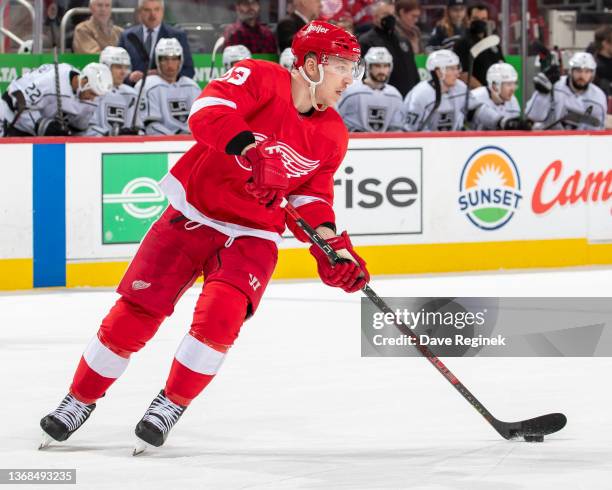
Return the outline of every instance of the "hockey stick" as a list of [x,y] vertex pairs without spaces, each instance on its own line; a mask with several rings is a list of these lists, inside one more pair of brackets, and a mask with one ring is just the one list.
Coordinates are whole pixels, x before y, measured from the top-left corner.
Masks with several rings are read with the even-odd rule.
[[208,76],[209,82],[212,78],[213,74],[213,72],[216,62],[216,58],[217,52],[220,48],[225,42],[225,39],[223,35],[216,40],[214,45],[213,48],[211,56],[211,64],[209,72],[209,78]]
[[66,131],[66,123],[64,119],[60,87],[59,71],[58,52],[57,46],[54,46],[54,62],[53,60],[56,95],[56,119],[60,124],[62,131]]
[[589,114],[581,114],[570,110],[562,117],[550,124],[543,128],[543,130],[547,130],[551,129],[558,124],[563,122],[567,122],[577,124],[587,124],[591,126],[598,127],[601,121],[595,117]]
[[[14,129],[16,124],[19,120],[22,114],[26,109],[26,103],[24,95],[21,91],[15,91],[12,95],[16,100],[17,110],[10,124],[6,127],[5,131],[5,135],[7,135]],[[12,100],[10,95],[6,92],[2,96],[9,107],[9,108],[14,109]]]
[[493,34],[484,38],[472,46],[470,50],[467,84],[464,106],[464,113],[467,122],[467,117],[469,105],[470,84],[473,73],[474,62],[481,53],[487,50],[499,45],[500,39],[498,35]]
[[438,108],[441,102],[441,83],[435,72],[432,76],[434,85],[435,95],[435,100],[434,105],[432,109],[428,115],[422,122],[418,127],[417,131],[422,131],[427,125],[433,116],[435,112]]
[[141,85],[138,92],[134,112],[132,119],[131,128],[133,130],[137,130],[136,123],[140,102],[148,73],[152,66],[152,61],[153,59],[147,51],[142,41],[135,33],[132,32],[127,35],[128,39],[134,46],[142,58],[145,62],[145,69],[143,73],[143,77],[141,80]]
[[[395,321],[395,326],[401,333],[410,337],[419,351],[451,384],[494,428],[503,438],[510,439],[522,437],[529,442],[542,442],[545,435],[554,433],[562,429],[567,423],[566,415],[559,413],[553,413],[517,422],[506,422],[496,419],[453,373],[443,364],[441,360],[430,351],[427,346],[421,344],[417,335],[408,327],[399,321]],[[300,215],[291,204],[286,203],[285,208],[286,212],[309,238],[311,242],[320,248],[327,256],[333,265],[342,260],[337,253]],[[390,307],[376,294],[367,283],[361,290],[375,305],[381,312],[394,314]]]

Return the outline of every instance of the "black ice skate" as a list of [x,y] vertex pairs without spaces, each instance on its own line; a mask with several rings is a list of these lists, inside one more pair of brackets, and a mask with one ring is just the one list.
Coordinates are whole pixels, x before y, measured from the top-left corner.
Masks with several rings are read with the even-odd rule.
[[166,397],[163,389],[153,401],[138,424],[135,429],[135,433],[138,439],[132,455],[138,455],[145,451],[149,446],[159,447],[163,445],[167,437],[169,432],[176,423],[187,407],[175,404]]
[[53,441],[61,442],[66,440],[79,428],[83,425],[95,408],[97,404],[93,403],[88,405],[79,401],[69,393],[61,402],[58,408],[41,419],[40,425],[43,430],[43,440],[38,449],[46,448]]

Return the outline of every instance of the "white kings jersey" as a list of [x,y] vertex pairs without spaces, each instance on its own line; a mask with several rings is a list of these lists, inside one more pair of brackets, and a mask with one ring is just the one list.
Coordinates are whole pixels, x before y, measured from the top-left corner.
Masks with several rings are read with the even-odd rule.
[[337,105],[337,109],[349,131],[356,132],[374,132],[397,131],[402,130],[403,125],[402,98],[400,92],[393,86],[386,84],[379,91],[360,81],[356,81],[346,89]]
[[[23,93],[26,103],[26,108],[17,121],[14,127],[19,130],[35,136],[37,132],[37,125],[41,119],[54,119],[57,115],[56,80],[54,66],[51,64],[47,64],[11,82],[7,90],[9,94],[19,91]],[[61,63],[58,67],[62,111],[68,126],[77,131],[84,131],[88,126],[92,115],[97,107],[97,101],[81,101],[73,91],[70,78],[71,72],[78,74],[78,70],[69,64]]]
[[510,100],[499,104],[495,103],[491,97],[488,87],[483,86],[472,90],[471,93],[473,103],[476,108],[470,125],[473,130],[495,130],[500,129],[498,123],[505,118],[514,118],[520,116],[520,106],[514,94]]
[[[98,106],[89,123],[89,126],[84,135],[89,136],[100,136],[117,135],[120,128],[127,127],[131,127],[136,104],[137,93],[135,89],[125,84],[123,84],[118,87],[113,87],[111,91],[105,95],[97,99]],[[138,126],[138,120],[135,125]]]
[[7,103],[0,97],[0,137],[4,136],[5,125],[9,125],[12,121],[14,116]]
[[421,127],[435,106],[435,90],[431,81],[423,81],[418,83],[406,96],[404,100],[404,114],[405,118],[404,129],[408,131],[456,131],[462,129],[464,121],[464,108],[467,86],[462,80],[457,80],[455,85],[449,88],[448,92],[441,94],[440,104],[423,128]]
[[[531,119],[539,123],[540,128],[555,129],[574,129],[583,130],[604,129],[607,109],[607,98],[603,91],[591,82],[584,93],[576,93],[570,88],[567,76],[563,76],[555,83],[552,94],[545,94],[535,91],[527,104],[526,115]],[[584,121],[578,122],[582,116]]]
[[[201,93],[199,86],[190,78],[183,76],[175,83],[169,83],[156,74],[147,78],[139,107],[139,117],[145,128],[146,135],[161,135],[184,134],[189,133],[188,119],[193,103]],[[141,81],[134,88],[138,92]]]

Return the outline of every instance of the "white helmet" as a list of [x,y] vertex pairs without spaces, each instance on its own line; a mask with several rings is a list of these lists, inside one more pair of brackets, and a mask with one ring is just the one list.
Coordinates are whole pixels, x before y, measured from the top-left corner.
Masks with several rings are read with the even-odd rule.
[[371,64],[387,64],[391,65],[391,70],[393,67],[393,58],[390,52],[384,47],[371,47],[367,52],[364,57],[367,70]]
[[433,52],[427,57],[426,67],[429,72],[433,72],[436,68],[440,68],[443,72],[447,67],[454,66],[460,66],[460,61],[457,55],[453,51],[445,49],[441,49]]
[[118,65],[127,66],[131,68],[131,62],[130,57],[128,53],[124,48],[120,47],[110,46],[105,47],[100,54],[99,62],[106,65],[110,68],[113,65]]
[[[103,64],[94,62],[85,66],[79,75],[79,93],[88,90],[90,90],[98,96],[103,96],[112,90],[113,84],[112,74],[108,66]],[[83,79],[87,79],[86,85],[82,86],[81,84]]]
[[494,90],[499,91],[501,87],[502,83],[514,83],[518,81],[518,74],[512,65],[503,62],[499,62],[490,66],[486,74],[487,85],[490,90]]
[[252,56],[251,52],[246,46],[238,44],[238,45],[227,46],[224,50],[222,57],[222,61],[225,71],[229,70],[235,63],[242,60],[251,58]]
[[570,58],[569,62],[569,66],[570,70],[575,69],[585,69],[595,71],[597,66],[594,57],[590,53],[584,52],[577,52]]
[[179,68],[179,73],[182,68],[184,60],[183,53],[183,49],[180,43],[177,39],[173,38],[161,38],[158,42],[155,48],[155,59],[158,69],[160,65],[160,59],[163,57],[181,57],[181,62]]
[[290,71],[293,67],[293,62],[294,64],[295,57],[292,52],[290,47],[284,49],[280,56],[279,63],[279,64],[285,68]]

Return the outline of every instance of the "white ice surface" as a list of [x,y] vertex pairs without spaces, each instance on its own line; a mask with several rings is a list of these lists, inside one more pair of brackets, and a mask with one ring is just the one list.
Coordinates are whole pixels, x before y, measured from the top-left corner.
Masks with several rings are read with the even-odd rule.
[[[85,426],[63,445],[36,451],[40,438],[39,419],[55,407],[64,395],[82,350],[117,295],[109,290],[65,290],[2,294],[0,298],[0,468],[77,468],[78,488],[202,489],[377,488],[495,490],[536,489],[612,489],[611,358],[497,359],[489,358],[447,359],[447,364],[500,420],[517,420],[560,410],[568,416],[568,427],[539,444],[502,440],[485,421],[423,358],[360,359],[359,294],[349,296],[315,282],[272,283],[255,318],[246,323],[219,376],[186,412],[162,449],[138,458],[131,457],[134,426],[164,382],[176,347],[187,330],[199,287],[189,290],[175,312],[145,349],[134,356],[126,373],[109,391]],[[610,269],[438,276],[373,280],[372,285],[381,296],[610,296],[612,277]]]

